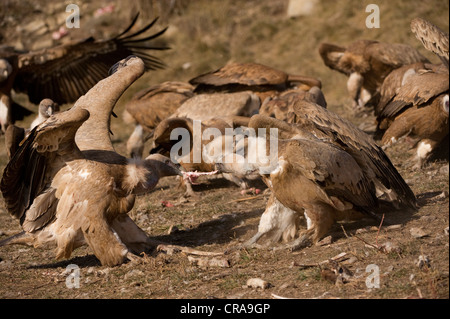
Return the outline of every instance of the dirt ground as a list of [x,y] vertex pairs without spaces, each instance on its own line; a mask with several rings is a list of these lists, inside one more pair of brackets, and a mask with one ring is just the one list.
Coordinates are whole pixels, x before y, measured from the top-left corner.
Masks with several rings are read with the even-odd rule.
[[[194,258],[185,254],[149,251],[137,262],[128,262],[120,266],[110,268],[101,266],[88,247],[77,249],[69,260],[55,261],[53,247],[34,248],[22,246],[0,247],[0,299],[60,298],[65,299],[104,298],[161,299],[223,298],[252,299],[293,298],[344,299],[375,299],[408,298],[449,299],[449,178],[448,143],[443,147],[442,156],[434,159],[423,169],[413,169],[411,140],[407,139],[385,151],[417,196],[421,208],[415,213],[386,211],[382,225],[368,219],[337,223],[329,236],[317,245],[293,252],[281,246],[244,249],[233,249],[254,234],[268,198],[267,191],[257,194],[242,194],[239,188],[219,176],[212,180],[201,179],[202,183],[193,187],[199,197],[186,199],[175,178],[163,178],[152,193],[138,198],[129,216],[151,237],[171,244],[182,245],[204,251],[227,253],[219,257]],[[346,98],[332,99],[338,95],[345,95],[345,88],[330,93],[329,108],[369,131],[374,119],[371,114],[356,114],[345,106]],[[17,221],[11,218],[2,205],[0,209],[0,240],[21,231]],[[123,152],[127,137],[133,128],[125,128],[120,119],[114,119],[112,129],[114,133],[113,141],[119,152]],[[263,288],[246,286],[250,278],[259,278],[267,282]],[[336,82],[343,86],[342,77],[329,70],[325,69]],[[4,147],[0,147],[2,170],[7,161]],[[252,186],[264,190],[264,183],[253,180]],[[4,145],[4,137],[0,135],[0,145]]]

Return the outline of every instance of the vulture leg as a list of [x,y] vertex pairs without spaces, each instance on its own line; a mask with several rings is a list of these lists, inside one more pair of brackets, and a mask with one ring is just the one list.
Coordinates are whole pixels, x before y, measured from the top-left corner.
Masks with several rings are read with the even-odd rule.
[[144,149],[144,141],[143,128],[141,125],[137,124],[133,132],[128,139],[127,144],[127,148],[128,152],[132,158],[142,158],[143,153]]
[[354,109],[361,107],[360,104],[360,94],[361,92],[364,79],[360,73],[354,72],[349,77],[347,83],[347,89],[350,96],[352,100],[353,105],[352,105]]
[[293,251],[307,247],[313,243],[317,243],[324,235],[328,233],[334,222],[335,209],[326,204],[318,203],[306,209],[304,213],[307,223],[307,230],[301,233],[300,237],[295,240],[291,243],[286,246]]
[[146,233],[134,223],[134,222],[129,216],[125,214],[120,214],[117,218],[113,220],[111,226],[118,235],[123,243],[125,244],[129,251],[137,255],[143,252],[152,246],[148,241],[148,237]]
[[419,169],[423,168],[432,150],[437,146],[438,142],[427,139],[424,139],[419,142],[417,147],[416,154],[417,161],[415,165],[412,167],[415,169]]

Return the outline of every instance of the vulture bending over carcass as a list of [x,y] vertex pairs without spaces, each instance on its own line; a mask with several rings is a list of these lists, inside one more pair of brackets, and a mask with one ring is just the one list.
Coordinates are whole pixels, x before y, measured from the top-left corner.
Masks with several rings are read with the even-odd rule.
[[[296,122],[291,124],[280,120],[257,114],[251,118],[248,127],[256,131],[261,128],[265,129],[265,135],[250,135],[242,145],[246,150],[245,154],[263,154],[269,156],[260,160],[258,156],[255,161],[246,160],[239,162],[230,160],[230,156],[237,154],[227,154],[214,160],[219,171],[231,172],[244,175],[258,172],[272,192],[265,211],[260,220],[258,231],[245,245],[255,244],[263,235],[269,236],[272,243],[279,240],[290,241],[290,248],[300,248],[312,242],[316,242],[325,236],[335,221],[344,218],[352,218],[364,214],[375,217],[381,202],[394,209],[416,210],[417,206],[414,194],[382,150],[371,138],[352,124],[321,106],[304,101],[298,101],[292,106],[296,116]],[[298,227],[301,214],[305,216],[307,221],[307,230],[299,235]],[[266,131],[270,129],[276,129],[275,133]],[[271,150],[272,145],[276,145],[276,151]],[[238,146],[235,153],[240,151]]]

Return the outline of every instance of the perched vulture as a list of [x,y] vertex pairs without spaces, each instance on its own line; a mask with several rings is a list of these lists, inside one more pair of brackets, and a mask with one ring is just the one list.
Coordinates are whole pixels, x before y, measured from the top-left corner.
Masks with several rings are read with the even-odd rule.
[[[218,143],[220,148],[224,148],[225,137],[227,133],[226,129],[233,130],[237,128],[248,124],[249,118],[238,116],[222,117],[214,118],[204,121],[195,121],[189,118],[179,117],[168,118],[160,122],[154,131],[154,147],[151,151],[152,154],[158,152],[170,157],[182,166],[185,172],[215,172],[215,163],[206,161],[203,152],[206,145],[213,142]],[[238,178],[232,174],[223,173],[223,176],[245,190],[248,186],[246,182],[243,178]],[[183,180],[186,190],[186,195],[191,196],[195,195],[191,185],[195,180],[195,173],[193,180]]]
[[277,96],[272,98],[267,98],[263,103],[259,111],[259,114],[268,116],[276,118],[290,123],[293,116],[293,106],[296,100],[304,100],[320,105],[325,108],[327,107],[326,101],[322,91],[317,87],[313,87],[307,91],[305,91],[298,89],[293,89],[287,90],[281,93]]
[[50,99],[44,99],[39,103],[38,115],[31,124],[29,129],[27,129],[11,124],[8,126],[5,132],[5,143],[8,156],[10,160],[12,156],[18,148],[20,143],[25,137],[28,132],[36,126],[43,122],[56,112],[59,112],[59,105],[55,103]]
[[127,159],[115,152],[110,139],[109,121],[114,105],[122,94],[145,70],[144,62],[140,58],[132,57],[119,62],[114,74],[99,82],[83,96],[79,98],[70,110],[53,115],[44,122],[33,129],[5,168],[0,186],[8,212],[20,221],[23,232],[2,241],[0,245],[11,244],[28,244],[36,247],[46,243],[56,244],[56,258],[68,258],[74,249],[87,243],[103,265],[112,266],[122,263],[126,258],[133,259],[148,243],[148,236],[128,217],[127,212],[134,206],[135,195],[144,194],[152,190],[162,176],[182,174],[179,170],[168,158],[158,154],[151,155],[144,160]]
[[30,126],[30,129],[32,129],[36,126],[43,122],[55,113],[60,111],[60,109],[59,105],[50,99],[46,98],[41,101],[38,108],[38,116],[33,121]]
[[160,59],[149,54],[149,50],[163,50],[168,48],[163,46],[147,44],[146,43],[162,35],[166,29],[147,36],[138,37],[146,32],[156,23],[157,18],[141,29],[135,32],[130,31],[137,21],[137,14],[129,26],[120,34],[108,40],[96,40],[91,37],[85,40],[56,46],[51,48],[23,53],[12,50],[6,50],[0,51],[0,109],[6,108],[7,112],[0,112],[3,116],[0,120],[4,132],[6,126],[19,119],[21,109],[16,109],[16,105],[11,99],[11,89],[28,94],[30,102],[37,104],[44,98],[51,98],[54,102],[61,104],[75,102],[80,96],[84,94],[99,81],[106,77],[111,66],[119,60],[131,55],[139,56],[144,62],[146,70],[152,70],[165,66]]
[[127,142],[127,150],[131,157],[142,157],[144,144],[151,136],[156,126],[163,120],[171,116],[184,101],[193,96],[193,86],[187,83],[181,82],[169,81],[154,85],[140,91],[133,96],[131,100],[126,103],[124,113],[132,117],[132,120],[135,124],[135,129]]
[[250,91],[241,91],[243,92],[225,93],[216,93],[208,94],[206,93],[196,94],[192,97],[188,99],[170,116],[171,118],[180,117],[180,118],[185,117],[194,120],[206,121],[214,118],[221,117],[239,116],[248,117],[258,113],[261,104],[257,95]]
[[417,163],[415,167],[423,166],[431,152],[449,135],[449,82],[448,59],[448,34],[444,33],[435,26],[422,19],[418,18],[411,21],[411,29],[426,48],[437,54],[444,63],[437,65],[416,63],[391,72],[383,84],[381,91],[381,99],[376,111],[379,128],[385,131],[382,138],[382,144],[386,146],[396,142],[401,138],[408,135],[418,139],[416,154]]
[[386,76],[393,70],[404,65],[419,62],[428,62],[428,60],[415,49],[405,44],[392,44],[369,40],[357,40],[348,46],[344,47],[333,44],[323,43],[319,46],[319,52],[326,66],[348,76],[347,89],[351,99],[352,99],[354,108],[361,108],[370,103],[376,105],[379,98],[379,90]]
[[[293,108],[298,118],[295,124],[257,114],[251,118],[248,127],[256,131],[260,128],[269,129],[277,129],[277,135],[267,131],[265,136],[256,135],[247,139],[245,154],[266,154],[270,160],[261,160],[234,162],[227,156],[215,160],[217,170],[245,175],[257,171],[273,193],[261,218],[257,234],[245,243],[251,245],[260,239],[263,235],[267,235],[272,243],[279,240],[292,241],[290,247],[299,248],[311,241],[317,241],[326,235],[336,219],[357,217],[363,214],[375,217],[381,203],[385,206],[402,209],[413,210],[417,208],[415,196],[388,158],[372,139],[349,122],[337,116],[321,106],[304,101],[298,101]],[[307,222],[307,230],[296,239],[300,214],[305,215]],[[277,152],[270,151],[274,138],[277,142]]]
[[263,103],[266,97],[273,96],[289,88],[298,87],[304,90],[308,90],[314,86],[321,88],[321,83],[318,79],[311,77],[299,75],[292,75],[265,65],[254,63],[230,63],[217,70],[200,75],[190,80],[191,84],[196,86],[195,93],[225,92],[252,91],[260,97],[260,103]]

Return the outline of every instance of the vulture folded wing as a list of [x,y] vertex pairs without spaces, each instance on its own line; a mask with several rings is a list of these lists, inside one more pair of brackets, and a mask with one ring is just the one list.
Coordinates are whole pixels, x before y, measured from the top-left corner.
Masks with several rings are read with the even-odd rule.
[[436,96],[449,90],[449,83],[448,74],[436,73],[430,71],[430,72],[421,73],[413,75],[398,91],[396,95],[388,105],[383,110],[380,115],[387,118],[394,117],[404,110],[405,108],[413,105],[417,105],[419,106],[426,103]]
[[19,70],[13,86],[16,91],[27,93],[31,102],[37,104],[44,98],[50,98],[60,104],[74,102],[99,81],[108,76],[108,71],[114,63],[130,55],[138,56],[143,60],[147,71],[164,67],[163,62],[158,58],[149,54],[149,50],[164,50],[168,47],[146,44],[146,43],[160,36],[166,29],[160,31],[152,35],[136,38],[154,25],[157,19],[138,31],[130,34],[129,30],[136,23],[137,15],[130,26],[122,34],[107,40],[97,40],[90,38],[80,42],[60,45],[55,47],[25,54],[19,55]]
[[200,75],[190,80],[189,82],[194,85],[199,84],[204,84],[216,86],[220,86],[230,84],[239,84],[251,86],[252,85],[266,85],[281,84],[287,81],[288,75],[285,73],[267,66],[255,63],[231,63],[217,70]]
[[[71,110],[53,115],[45,122],[34,128],[20,146],[4,170],[0,185],[0,189],[6,204],[6,208],[9,213],[23,222],[26,217],[24,213],[29,209],[36,197],[46,193],[39,201],[48,208],[53,206],[49,198],[53,195],[53,190],[46,190],[54,175],[64,166],[66,161],[82,157],[74,141],[76,131],[89,116],[88,111],[81,109],[75,110]],[[38,208],[35,203],[37,210],[32,210],[30,220],[37,221],[40,226],[52,217],[38,218],[48,210]]]
[[303,175],[312,181],[326,193],[330,197],[332,196],[344,201],[349,202],[358,207],[369,209],[377,206],[377,201],[373,184],[367,177],[351,155],[331,144],[319,140],[299,139],[294,140],[279,141],[279,147],[286,150],[283,153],[289,163]]
[[406,44],[392,43],[375,42],[368,46],[365,51],[365,56],[379,61],[386,65],[396,68],[408,64],[419,62],[425,62],[423,63],[430,62],[414,48]]
[[411,21],[411,29],[414,34],[419,41],[423,44],[426,49],[438,55],[441,60],[446,67],[449,68],[449,35],[433,24],[421,18],[416,18]]
[[350,122],[342,118],[330,111],[318,105],[303,101],[298,101],[294,106],[294,111],[298,118],[297,122],[300,127],[305,126],[310,130],[312,129],[314,134],[320,138],[324,134],[332,141],[352,156],[363,170],[368,174],[369,178],[375,178],[380,182],[389,190],[393,190],[398,196],[397,200],[409,207],[416,208],[416,199],[414,194],[382,149],[376,143],[371,137],[359,129]]

